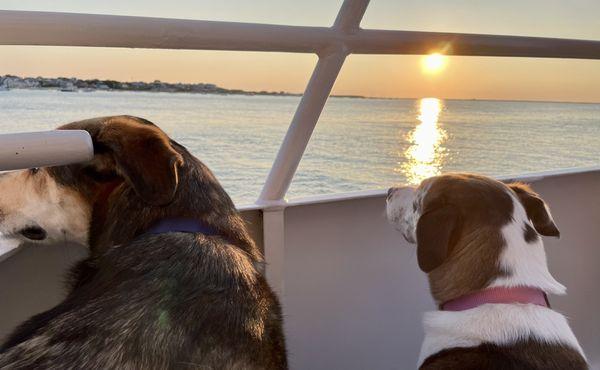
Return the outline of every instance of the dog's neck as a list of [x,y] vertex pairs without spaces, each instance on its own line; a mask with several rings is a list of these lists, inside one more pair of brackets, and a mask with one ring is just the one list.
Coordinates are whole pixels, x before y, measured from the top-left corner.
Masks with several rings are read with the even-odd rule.
[[[564,294],[565,288],[549,274],[542,239],[527,242],[524,238],[521,221],[516,221],[503,227],[502,234],[506,242],[499,259],[499,266],[507,275],[497,277],[489,284],[483,287],[483,291],[497,291],[486,298],[478,295],[471,297],[460,295],[457,303],[444,303],[445,309],[425,313],[424,320],[425,336],[418,362],[419,366],[429,357],[441,351],[461,347],[475,347],[485,343],[504,345],[515,343],[526,338],[545,343],[551,343],[573,349],[585,359],[584,353],[564,316],[548,307],[545,301],[545,292],[555,294]],[[516,297],[519,287],[528,287],[523,297]],[[501,298],[497,292],[510,292]]]
[[515,220],[503,227],[501,231],[505,244],[499,256],[499,268],[507,273],[497,277],[484,289],[467,293],[440,303],[441,310],[459,311],[477,307],[487,303],[511,303],[534,304],[549,307],[546,293],[557,294],[565,294],[565,288],[553,278],[548,269],[544,247],[542,239],[536,234],[528,240],[524,236],[529,221],[525,217],[519,210],[515,210]]
[[202,224],[205,231],[209,228],[220,235],[234,245],[243,250],[258,261],[262,261],[262,255],[248,234],[243,221],[237,212],[233,203],[209,170],[195,158],[184,152],[188,165],[180,168],[180,189],[186,189],[177,192],[173,201],[166,206],[156,207],[148,205],[140,201],[132,188],[124,184],[116,188],[107,201],[106,212],[94,212],[92,219],[90,231],[90,248],[92,256],[98,257],[114,245],[121,245],[129,242],[153,227],[162,220],[177,218],[194,219]]
[[[526,338],[545,343],[553,343],[559,346],[573,349],[585,359],[584,353],[564,316],[548,307],[545,294],[564,294],[566,289],[552,277],[548,269],[543,242],[540,236],[533,238],[524,238],[525,223],[529,222],[524,213],[517,210],[514,215],[514,220],[502,228],[501,233],[504,243],[498,262],[498,267],[506,273],[496,277],[491,282],[482,287],[483,291],[496,291],[486,297],[477,294],[473,297],[458,296],[458,302],[444,305],[445,310],[427,312],[424,317],[425,337],[419,358],[419,366],[430,356],[444,350],[460,347],[475,347],[485,343],[504,345],[515,343]],[[524,296],[517,297],[518,287],[528,287]],[[500,297],[499,292],[509,293]]]
[[537,288],[549,294],[553,294],[562,295],[566,293],[566,289],[563,285],[556,281],[549,271],[543,242],[541,237],[536,234],[535,237],[528,240],[524,237],[526,225],[529,225],[529,221],[522,207],[519,207],[514,210],[513,221],[502,228],[502,235],[506,244],[501,254],[499,263],[501,268],[506,274],[495,279],[488,287],[506,287],[525,286]]
[[429,273],[429,278],[432,295],[438,305],[463,296],[489,288],[504,287],[504,288],[527,287],[538,289],[548,294],[565,294],[566,288],[556,280],[549,272],[543,241],[534,231],[532,235],[526,233],[533,228],[523,208],[516,202],[510,222],[498,229],[480,228],[462,238],[454,253],[452,258],[438,268]]
[[545,292],[539,289],[530,287],[518,286],[520,287],[498,287],[490,288],[464,295],[441,304],[440,309],[444,311],[462,311],[467,310],[481,306],[485,304],[531,304],[549,308],[549,303]]
[[171,217],[173,218],[164,218],[157,222],[141,235],[154,234],[159,234],[171,232],[198,233],[201,233],[208,236],[219,234],[214,228],[203,222],[194,218]]

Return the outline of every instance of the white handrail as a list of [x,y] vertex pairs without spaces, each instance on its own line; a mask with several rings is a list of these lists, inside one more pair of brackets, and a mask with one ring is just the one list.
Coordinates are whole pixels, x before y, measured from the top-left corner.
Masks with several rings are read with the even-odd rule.
[[57,130],[52,131],[6,134],[0,135],[0,171],[14,170],[27,168],[65,165],[72,163],[90,161],[93,157],[94,151],[91,136],[87,131],[81,130]]
[[[316,53],[319,59],[288,130],[257,202],[265,212],[263,219],[265,254],[269,263],[266,273],[270,283],[279,294],[283,292],[285,243],[284,216],[285,196],[331,90],[348,54],[425,54],[442,51],[448,55],[565,58],[600,59],[600,41],[452,33],[379,30],[366,30],[358,27],[370,0],[345,0],[332,27],[310,27],[138,17],[40,12],[0,11],[0,45],[35,45],[210,50],[256,51]],[[37,163],[29,163],[29,167],[35,167]]]
[[[381,30],[360,29],[356,23],[353,29],[347,29],[346,23],[351,20],[341,11],[333,27],[309,27],[230,22],[172,19],[145,17],[23,11],[0,11],[0,45],[32,45],[175,49],[257,51],[318,53],[332,46],[344,44],[350,54],[424,54],[442,50],[449,55],[534,57],[600,59],[600,41],[550,38],[456,33]],[[346,0],[343,8],[367,9],[368,0]]]
[[36,45],[211,50],[257,51],[315,53],[320,57],[258,200],[262,204],[278,203],[283,200],[336,78],[348,54],[423,54],[442,51],[448,55],[565,58],[600,59],[600,41],[474,34],[360,29],[359,24],[370,0],[345,0],[332,27],[310,27],[141,17],[22,11],[0,11],[0,45]]

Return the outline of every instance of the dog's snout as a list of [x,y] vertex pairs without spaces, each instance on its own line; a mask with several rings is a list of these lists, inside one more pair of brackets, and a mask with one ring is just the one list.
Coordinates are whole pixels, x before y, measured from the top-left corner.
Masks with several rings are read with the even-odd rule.
[[387,195],[387,199],[389,200],[393,198],[395,196],[401,197],[410,196],[414,193],[415,189],[414,187],[410,186],[406,185],[408,186],[402,186],[392,187],[388,189]]

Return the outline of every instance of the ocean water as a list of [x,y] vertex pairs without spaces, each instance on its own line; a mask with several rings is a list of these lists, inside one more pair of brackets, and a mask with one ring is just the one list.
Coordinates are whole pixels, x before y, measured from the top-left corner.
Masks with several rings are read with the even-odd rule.
[[[533,102],[444,100],[433,98],[405,100],[330,98],[288,193],[288,198],[382,188],[399,183],[416,183],[426,177],[448,171],[470,171],[494,176],[600,165],[600,104],[547,103]],[[0,91],[0,133],[47,130],[67,122],[98,116],[128,114],[143,117],[155,123],[202,160],[211,168],[238,205],[253,203],[258,196],[299,100],[295,97],[239,96],[130,92],[69,92],[29,90]]]

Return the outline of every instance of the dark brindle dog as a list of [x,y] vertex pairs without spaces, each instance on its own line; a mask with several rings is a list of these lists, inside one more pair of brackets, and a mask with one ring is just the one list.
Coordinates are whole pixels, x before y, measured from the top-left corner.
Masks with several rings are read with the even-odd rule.
[[259,271],[263,262],[262,254],[248,235],[243,222],[229,197],[207,167],[153,124],[139,118],[120,116],[94,119],[64,125],[59,129],[84,129],[92,135],[95,151],[94,159],[88,163],[7,173],[0,176],[0,232],[14,238],[50,242],[73,240],[89,244],[90,256],[71,269],[69,293],[63,302],[23,323],[1,346],[0,368],[155,369],[172,368],[225,369],[283,369],[287,367],[280,308],[276,297]]

